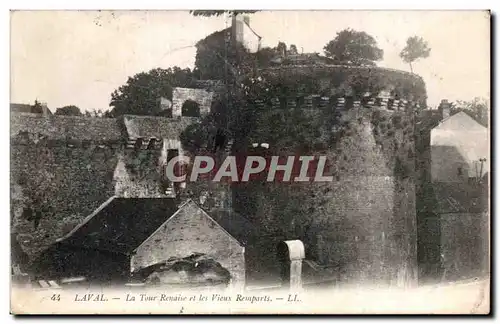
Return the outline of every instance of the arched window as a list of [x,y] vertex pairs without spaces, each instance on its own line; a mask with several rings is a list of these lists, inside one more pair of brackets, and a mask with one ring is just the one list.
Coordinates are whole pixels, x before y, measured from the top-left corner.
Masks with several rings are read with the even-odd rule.
[[182,116],[193,117],[200,117],[200,109],[199,104],[195,101],[190,100],[186,100],[182,106]]

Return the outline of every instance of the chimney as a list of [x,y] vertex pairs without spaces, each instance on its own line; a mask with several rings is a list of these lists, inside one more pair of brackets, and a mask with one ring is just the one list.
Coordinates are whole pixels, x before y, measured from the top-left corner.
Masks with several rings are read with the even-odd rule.
[[442,99],[440,104],[438,108],[439,111],[440,109],[442,116],[442,121],[450,116],[450,112],[451,104],[446,99]]
[[243,15],[234,14],[232,20],[232,39],[235,45],[236,44],[238,43],[243,44],[244,38],[243,33],[244,35],[244,17],[241,16]]

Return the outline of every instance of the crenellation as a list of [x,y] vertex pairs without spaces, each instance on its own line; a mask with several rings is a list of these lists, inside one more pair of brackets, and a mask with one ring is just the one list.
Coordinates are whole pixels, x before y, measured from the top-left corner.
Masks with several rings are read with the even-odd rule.
[[272,109],[277,109],[281,108],[281,106],[279,98],[273,97],[271,100],[271,105]]
[[[268,106],[272,109],[294,109],[296,108],[309,110],[324,109],[330,106],[337,110],[346,110],[354,108],[357,109],[362,107],[367,108],[372,108],[376,107],[390,111],[406,110],[412,108],[415,102],[404,99],[396,99],[388,96],[378,95],[367,95],[361,98],[357,98],[350,96],[346,97],[328,96],[322,96],[318,94],[314,94],[309,96],[292,96],[271,98]],[[256,99],[253,104],[257,107],[263,108],[265,105],[264,100]]]
[[398,111],[401,110],[400,104],[400,100],[398,99],[394,99],[392,105],[394,110]]
[[379,107],[383,109],[388,109],[388,104],[389,98],[383,97],[381,99],[380,97],[380,102]]
[[257,107],[259,108],[263,108],[265,105],[264,101],[260,99],[256,99],[254,102]]
[[386,108],[389,110],[395,110],[394,101],[394,99],[390,98],[388,98],[387,101]]
[[375,106],[376,100],[375,98],[371,97],[369,97],[366,103],[365,107],[369,108],[373,108]]
[[324,109],[328,107],[330,102],[330,97],[321,96],[323,97],[320,98],[320,108]]
[[311,95],[307,96],[305,96],[304,99],[303,107],[306,109],[313,109],[313,96]]
[[337,110],[341,111],[345,109],[345,105],[346,101],[344,97],[339,97],[341,98],[337,98],[337,102],[336,107]]

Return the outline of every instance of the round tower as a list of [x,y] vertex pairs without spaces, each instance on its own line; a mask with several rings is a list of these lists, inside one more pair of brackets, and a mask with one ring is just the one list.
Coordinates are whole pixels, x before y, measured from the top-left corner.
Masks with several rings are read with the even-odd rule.
[[[264,179],[236,185],[233,189],[235,210],[272,232],[287,239],[301,239],[306,245],[306,259],[311,259],[334,270],[344,282],[353,280],[395,286],[407,286],[415,283],[417,274],[416,235],[414,117],[417,110],[425,105],[426,99],[425,83],[416,75],[400,71],[375,67],[327,66],[298,66],[294,65],[263,69],[249,84],[247,94],[255,117],[243,145],[251,148],[251,143],[270,143],[265,154],[283,156],[327,156],[327,175],[332,176],[332,182],[268,182]],[[249,148],[248,154],[263,154]]]

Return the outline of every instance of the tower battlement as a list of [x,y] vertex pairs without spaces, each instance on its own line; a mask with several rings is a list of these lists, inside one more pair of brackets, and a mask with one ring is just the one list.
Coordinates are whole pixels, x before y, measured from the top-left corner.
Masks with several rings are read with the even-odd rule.
[[347,110],[352,108],[383,109],[390,111],[401,111],[410,112],[416,109],[420,109],[420,103],[404,99],[398,99],[398,97],[387,94],[372,95],[368,94],[361,99],[354,99],[353,97],[323,96],[320,94],[310,94],[306,96],[273,97],[269,100],[265,101],[258,99],[254,100],[255,105],[261,108],[265,107],[269,107],[273,109],[330,109],[331,111],[340,110]]

